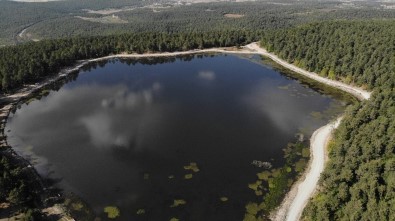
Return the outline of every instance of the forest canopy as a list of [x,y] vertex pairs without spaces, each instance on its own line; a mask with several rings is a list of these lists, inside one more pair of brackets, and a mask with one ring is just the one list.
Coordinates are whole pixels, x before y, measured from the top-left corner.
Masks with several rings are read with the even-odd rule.
[[330,159],[320,179],[320,191],[309,204],[304,213],[304,220],[393,220],[395,216],[395,100],[395,21],[365,21],[361,22],[335,21],[333,22],[315,23],[294,28],[266,33],[262,39],[261,44],[269,50],[292,63],[326,77],[368,88],[374,92],[370,100],[351,106],[346,112],[343,122],[336,131],[334,137],[329,146],[329,153]]
[[305,220],[394,220],[395,214],[395,132],[395,20],[376,20],[374,21],[336,21],[312,23],[290,28],[262,32],[238,29],[204,32],[166,33],[144,33],[122,34],[97,37],[78,37],[66,39],[47,40],[0,48],[0,88],[2,92],[12,90],[26,83],[34,83],[82,59],[94,58],[122,52],[134,53],[169,51],[174,51],[223,46],[237,46],[261,39],[261,45],[286,60],[308,70],[316,72],[323,76],[366,88],[373,91],[372,98],[349,107],[344,115],[344,119],[334,135],[329,147],[330,159],[321,178],[319,192],[309,204],[303,215]]
[[62,68],[75,64],[76,61],[84,59],[95,58],[124,52],[129,53],[186,51],[185,50],[215,47],[236,46],[245,44],[257,40],[260,32],[258,31],[232,30],[222,31],[200,32],[168,34],[160,33],[140,33],[90,37],[79,37],[68,39],[59,39],[45,40],[38,42],[32,42],[16,46],[11,46],[0,48],[0,91],[8,91],[16,88],[28,83],[33,83],[60,70]]

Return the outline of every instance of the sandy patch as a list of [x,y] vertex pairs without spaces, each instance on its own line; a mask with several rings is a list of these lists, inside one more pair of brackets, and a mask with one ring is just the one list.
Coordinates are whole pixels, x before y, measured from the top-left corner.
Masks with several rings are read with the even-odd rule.
[[75,18],[78,18],[87,21],[99,23],[108,24],[121,24],[128,23],[128,21],[122,19],[115,15],[110,15],[112,16],[106,16],[98,18],[92,18],[79,16],[75,16]]
[[241,18],[245,16],[244,14],[235,14],[227,13],[229,14],[224,14],[224,17],[229,18]]
[[124,8],[118,9],[111,8],[99,10],[84,9],[81,11],[84,11],[90,14],[97,14],[104,15],[108,15],[120,12],[127,11],[131,11],[135,9],[134,7],[128,7]]

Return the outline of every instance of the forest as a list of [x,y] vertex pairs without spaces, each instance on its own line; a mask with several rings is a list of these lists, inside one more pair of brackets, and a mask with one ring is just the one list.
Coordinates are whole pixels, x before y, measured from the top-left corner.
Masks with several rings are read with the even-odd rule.
[[[99,57],[123,52],[134,53],[189,50],[190,49],[242,45],[260,39],[262,46],[286,60],[308,70],[316,72],[323,76],[366,88],[373,91],[372,99],[351,106],[347,109],[343,122],[337,130],[329,147],[329,161],[320,181],[320,191],[309,204],[303,215],[305,220],[395,220],[395,135],[395,24],[392,11],[374,11],[350,9],[322,13],[315,11],[307,16],[300,17],[301,8],[293,7],[293,12],[283,14],[284,9],[268,6],[264,14],[259,15],[253,4],[248,10],[256,13],[237,20],[226,20],[222,15],[227,12],[248,14],[241,8],[221,12],[221,19],[217,15],[203,19],[197,19],[198,13],[186,8],[177,13],[183,14],[183,19],[177,20],[172,13],[155,14],[155,19],[166,18],[169,22],[159,26],[146,14],[145,21],[132,20],[139,14],[119,15],[134,22],[134,26],[121,32],[123,26],[117,26],[116,30],[101,24],[95,24],[85,21],[77,21],[75,30],[66,36],[63,29],[55,30],[55,37],[75,37],[69,38],[51,39],[25,43],[15,46],[5,46],[0,48],[0,91],[9,93],[26,84],[33,84],[57,72],[63,68],[74,64],[79,60]],[[17,203],[27,203],[20,199],[26,198],[33,202],[34,195],[26,187],[26,182],[19,182],[21,171],[10,164],[10,159],[2,157],[0,167],[5,185],[0,186],[1,192],[0,199],[13,199]],[[70,26],[79,19],[71,17],[60,18],[58,12],[51,15],[54,20],[38,23],[34,32],[44,34],[48,27],[54,27],[58,18]],[[13,25],[7,29],[7,37],[12,36],[18,31]],[[22,29],[31,18],[26,18],[26,21],[17,20],[16,26]],[[338,16],[352,20],[325,21]],[[148,32],[142,32],[145,26],[158,28]],[[217,11],[222,5],[218,3],[209,7]],[[92,34],[104,34],[104,36],[85,36],[90,30]],[[381,16],[388,19],[366,20],[362,18],[376,18]],[[197,25],[188,29],[188,24],[198,20]],[[42,14],[46,10],[37,8],[37,14]],[[33,22],[40,22],[42,18],[35,16]],[[6,2],[12,8],[19,4]],[[207,31],[201,31],[206,26],[213,27]],[[199,9],[207,9],[207,5],[202,4]],[[66,9],[61,14],[75,9]],[[134,12],[143,13],[144,9]],[[187,16],[194,15],[188,21]],[[316,22],[319,18],[324,22]]]
[[373,91],[373,95],[371,99],[349,107],[346,112],[343,122],[336,131],[328,149],[330,159],[321,177],[319,192],[308,205],[304,212],[304,220],[394,220],[395,216],[395,100],[395,21],[366,21],[360,22],[338,21],[309,24],[294,28],[266,33],[260,43],[270,51],[299,66],[318,73],[323,76],[367,88]]
[[[7,1],[0,1],[0,37],[0,45],[16,44],[28,41],[55,38],[66,38],[73,37],[120,34],[134,32],[155,32],[174,33],[218,31],[229,29],[261,30],[285,28],[310,22],[340,19],[356,20],[361,19],[390,19],[395,18],[395,10],[386,9],[383,5],[390,3],[364,2],[355,2],[349,4],[333,1],[296,1],[284,0],[279,4],[268,1],[232,2],[212,2],[191,4],[179,3],[170,0],[154,1],[142,1],[108,0],[104,1],[90,0],[81,1],[73,0],[66,1],[56,1],[43,4],[30,4]],[[236,18],[224,16],[228,14],[236,14],[240,16]]]
[[62,68],[75,64],[79,60],[98,57],[125,52],[129,53],[185,51],[185,50],[215,47],[236,46],[245,44],[257,40],[260,32],[259,31],[227,30],[228,31],[199,32],[170,34],[156,33],[148,33],[126,34],[95,37],[79,37],[68,39],[61,39],[45,40],[38,42],[27,43],[16,47],[10,46],[0,48],[0,81],[1,79],[0,91],[7,92],[29,83],[34,83],[47,76],[57,72]]

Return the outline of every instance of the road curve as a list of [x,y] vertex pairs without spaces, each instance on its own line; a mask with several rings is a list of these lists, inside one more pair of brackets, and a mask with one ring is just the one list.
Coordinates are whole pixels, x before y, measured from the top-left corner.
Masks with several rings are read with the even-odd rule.
[[[279,208],[271,215],[271,219],[275,221],[296,221],[300,219],[302,213],[310,198],[315,192],[321,174],[324,169],[326,158],[325,153],[327,144],[334,129],[338,127],[342,119],[341,117],[334,121],[320,128],[314,132],[310,140],[310,155],[311,155],[308,168],[304,175],[301,179],[296,182],[286,196]],[[325,78],[320,76],[315,73],[304,70],[281,59],[277,56],[268,52],[263,48],[259,47],[257,43],[253,43],[246,46],[245,47],[258,52],[262,55],[266,56],[283,66],[302,75],[317,81],[336,88],[351,94],[361,100],[368,100],[372,93],[362,89],[336,81]]]
[[332,131],[337,128],[340,123],[342,118],[340,117],[335,121],[328,124],[320,128],[314,132],[311,138],[310,143],[311,154],[309,167],[306,172],[304,177],[302,177],[303,181],[298,181],[287,195],[280,207],[276,212],[275,216],[271,218],[276,221],[295,221],[300,219],[302,213],[310,198],[313,194],[316,189],[320,175],[324,168],[325,160],[325,152],[326,146],[331,136]]

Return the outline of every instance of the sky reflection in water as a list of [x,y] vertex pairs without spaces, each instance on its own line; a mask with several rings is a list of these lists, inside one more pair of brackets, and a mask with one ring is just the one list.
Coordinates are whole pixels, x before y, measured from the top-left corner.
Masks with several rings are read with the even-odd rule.
[[[10,144],[22,154],[31,158],[42,175],[61,179],[58,185],[67,191],[77,193],[100,213],[106,205],[115,205],[121,208],[122,220],[136,219],[136,209],[146,208],[145,218],[149,220],[167,220],[173,217],[180,217],[186,220],[241,220],[244,213],[244,206],[249,200],[256,199],[246,185],[255,180],[256,169],[250,164],[254,160],[270,161],[279,167],[283,162],[283,149],[288,142],[295,142],[295,134],[299,132],[309,133],[326,122],[321,119],[314,119],[310,113],[341,107],[341,102],[319,94],[269,68],[235,56],[219,56],[153,65],[136,64],[130,66],[115,59],[104,66],[80,74],[77,80],[66,84],[59,90],[40,100],[22,106],[10,120],[7,126]],[[200,169],[190,181],[183,178],[187,172],[182,167],[196,161]],[[181,208],[170,209],[173,199],[185,199],[188,203]],[[219,202],[220,196],[226,196],[230,199],[226,204]],[[169,175],[174,175],[174,179],[169,179]]]

